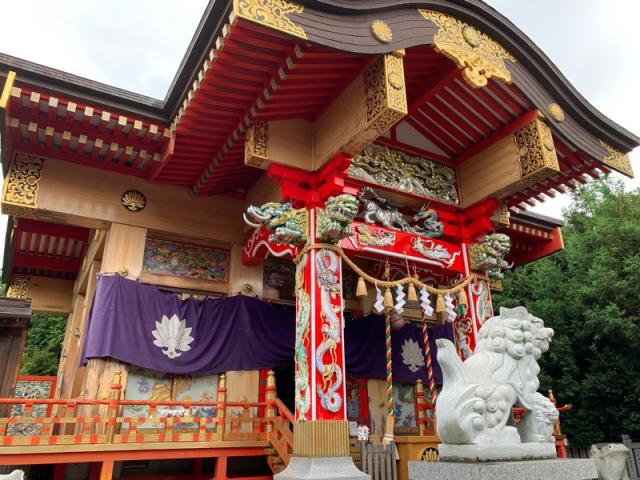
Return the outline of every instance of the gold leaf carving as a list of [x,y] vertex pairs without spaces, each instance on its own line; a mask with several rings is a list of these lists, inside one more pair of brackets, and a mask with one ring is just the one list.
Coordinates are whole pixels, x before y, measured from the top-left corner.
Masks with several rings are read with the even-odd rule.
[[268,154],[268,148],[269,130],[267,122],[260,122],[251,125],[246,134],[245,141],[245,164],[259,168],[265,168],[270,161]]
[[547,124],[537,119],[514,133],[514,136],[519,154],[520,165],[521,169],[521,178],[529,180],[532,183],[546,176],[553,171],[556,172],[560,171],[551,131]]
[[371,32],[375,39],[382,43],[388,43],[393,39],[393,34],[391,29],[388,24],[381,20],[374,20],[371,24]]
[[18,153],[15,157],[14,161],[5,180],[2,204],[2,212],[6,214],[22,217],[33,217],[37,206],[37,198],[40,178],[44,160],[38,157]]
[[563,110],[558,103],[552,103],[548,105],[547,110],[549,114],[550,114],[552,118],[559,122],[562,122],[565,118],[565,114]]
[[12,298],[27,298],[29,293],[30,277],[20,276],[15,276],[12,281],[7,291],[7,297]]
[[146,205],[147,201],[145,196],[140,192],[136,190],[128,190],[122,194],[121,199],[121,203],[124,208],[132,212],[138,212],[144,209]]
[[303,28],[288,18],[289,13],[302,13],[304,8],[298,4],[284,0],[234,0],[234,14],[239,17],[250,21],[299,38],[307,39],[307,36]]
[[408,154],[401,151],[377,145],[372,143],[353,159],[348,171],[350,176],[390,188],[450,203],[457,203],[458,199],[455,170],[423,157]]
[[451,16],[438,12],[419,9],[421,16],[437,25],[438,30],[434,37],[434,45],[435,49],[455,62],[459,69],[463,69],[463,76],[470,85],[477,88],[487,85],[488,79],[493,78],[507,83],[511,83],[511,75],[505,64],[505,61],[516,62],[515,58],[505,49],[487,35],[479,31],[473,27]]
[[629,156],[616,149],[610,145],[600,140],[601,145],[607,152],[602,161],[605,165],[613,169],[630,177],[634,176],[632,167]]
[[380,134],[385,132],[398,121],[406,115],[408,111],[404,78],[403,59],[392,54],[386,54],[367,69],[364,74],[366,93],[366,105],[367,121],[369,128],[375,129]]

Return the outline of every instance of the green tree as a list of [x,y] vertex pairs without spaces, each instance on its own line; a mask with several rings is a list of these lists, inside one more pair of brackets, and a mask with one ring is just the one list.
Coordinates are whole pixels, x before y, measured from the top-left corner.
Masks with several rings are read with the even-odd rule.
[[565,250],[534,263],[520,267],[505,275],[503,293],[494,295],[495,307],[523,305],[556,331],[549,353],[541,361],[541,389],[553,389],[560,404],[571,403],[574,410],[561,415],[562,425],[572,444],[584,446],[600,441],[619,440],[622,432],[640,438],[640,290],[637,283],[640,278],[640,191],[625,192],[621,181],[606,179],[578,189],[572,196],[572,204],[565,213],[568,225],[564,228]]
[[61,347],[65,332],[67,320],[65,316],[34,314],[32,317],[26,343],[21,369],[21,374],[28,375],[56,375],[58,368],[61,351]]

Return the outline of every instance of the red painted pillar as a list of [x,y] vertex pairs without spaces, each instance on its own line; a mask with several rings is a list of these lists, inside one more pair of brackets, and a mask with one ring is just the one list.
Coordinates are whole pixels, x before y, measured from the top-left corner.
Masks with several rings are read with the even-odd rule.
[[[344,375],[344,351],[342,277],[342,264],[340,256],[332,250],[310,248],[298,261],[296,276],[296,308],[297,312],[295,353],[296,365],[296,420],[346,420],[346,412],[344,402],[346,391]],[[309,208],[309,246],[316,243],[315,228],[317,213],[316,208]]]
[[216,459],[214,480],[227,480],[227,456],[221,456]]

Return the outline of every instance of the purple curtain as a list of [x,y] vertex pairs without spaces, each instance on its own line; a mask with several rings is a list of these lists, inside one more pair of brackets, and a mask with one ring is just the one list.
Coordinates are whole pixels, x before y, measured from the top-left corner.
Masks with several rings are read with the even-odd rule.
[[[250,370],[276,367],[293,359],[295,313],[292,309],[273,306],[258,299],[244,296],[235,296],[218,299],[196,300],[192,299],[182,300],[174,293],[164,292],[154,287],[115,275],[99,277],[88,326],[82,363],[86,364],[88,357],[109,357],[138,366],[161,372],[180,374],[215,373],[233,370]],[[154,344],[156,338],[152,332],[160,330],[156,323],[174,315],[185,322],[185,327],[191,329],[188,334],[193,340],[186,345],[189,349],[176,348],[177,357],[171,358],[164,353],[168,349]],[[169,331],[165,338],[178,337],[175,326],[167,325],[163,330]]]
[[[292,361],[295,337],[295,310],[290,307],[274,305],[261,300],[240,295],[215,299],[196,300],[192,299],[182,300],[176,295],[117,275],[99,277],[88,325],[82,360],[85,365],[88,358],[109,357],[144,368],[161,372],[179,374],[216,373],[227,371],[248,370],[277,367]],[[366,378],[385,378],[384,319],[375,314],[357,320],[347,319],[345,326],[346,371],[353,375]],[[413,384],[418,377],[426,380],[424,365],[419,362],[423,344],[420,327],[408,323],[403,329],[392,333],[394,379]],[[436,360],[435,338],[453,338],[451,325],[431,327],[431,347],[436,378],[440,382],[441,376]]]
[[[345,325],[346,371],[351,374],[360,377],[386,379],[385,356],[385,322],[382,316],[372,314],[356,320],[348,320]],[[420,377],[427,386],[427,376],[424,359],[422,333],[421,328],[411,323],[407,322],[401,330],[392,330],[392,364],[394,381],[413,383]],[[442,383],[442,373],[437,361],[437,348],[434,341],[438,338],[445,338],[453,341],[453,330],[451,324],[429,327],[429,337],[434,375],[437,383]]]

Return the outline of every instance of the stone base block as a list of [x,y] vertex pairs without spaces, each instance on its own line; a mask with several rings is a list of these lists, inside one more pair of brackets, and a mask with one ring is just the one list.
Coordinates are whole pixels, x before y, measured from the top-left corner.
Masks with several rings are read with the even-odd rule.
[[593,480],[598,478],[595,463],[590,459],[555,459],[551,460],[534,460],[514,462],[484,463],[442,462],[409,462],[409,480],[440,480],[444,479],[469,480]]
[[353,462],[352,457],[292,457],[288,465],[283,471],[278,474],[274,475],[274,480],[370,480],[371,477],[358,469]]
[[466,445],[460,445],[440,444],[438,448],[440,459],[446,461],[478,462],[501,461],[513,461],[543,459],[552,459],[557,457],[555,444],[551,443],[512,443],[514,444]]

